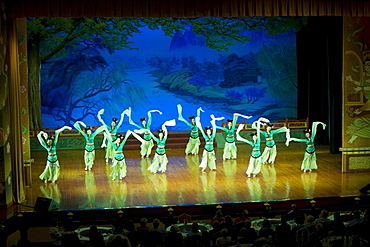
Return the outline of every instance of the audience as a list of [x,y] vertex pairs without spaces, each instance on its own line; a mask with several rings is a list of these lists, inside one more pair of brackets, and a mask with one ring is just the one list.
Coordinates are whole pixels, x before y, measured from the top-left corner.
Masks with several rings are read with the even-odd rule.
[[222,246],[228,246],[232,243],[232,239],[230,235],[229,234],[228,230],[224,228],[224,229],[221,230],[221,237],[220,237],[216,239],[216,243],[215,244],[221,247]]
[[[288,247],[304,246],[311,247],[322,247],[324,243],[329,243],[333,246],[338,246],[343,243],[342,238],[335,242],[333,239],[338,236],[351,236],[352,246],[365,246],[361,243],[369,243],[370,239],[369,209],[362,213],[356,209],[351,216],[352,218],[347,224],[339,212],[335,212],[331,221],[327,210],[322,210],[319,216],[316,218],[312,215],[306,215],[303,213],[292,212],[281,216],[281,223],[275,227],[266,219],[263,220],[261,229],[256,231],[252,226],[248,210],[243,210],[242,215],[238,217],[234,221],[230,215],[223,216],[219,210],[212,220],[213,230],[207,231],[201,231],[197,222],[191,223],[191,232],[179,231],[179,225],[173,223],[170,227],[170,232],[160,227],[161,223],[159,219],[153,219],[153,228],[149,228],[147,218],[142,218],[136,228],[133,221],[129,219],[123,220],[119,225],[115,224],[112,230],[112,234],[106,242],[96,226],[91,226],[89,232],[89,241],[84,242],[80,240],[76,233],[72,230],[66,230],[58,227],[56,220],[53,219],[50,230],[50,235],[53,239],[52,246],[79,247],[77,246],[96,247],[213,247],[222,247],[240,244],[251,244],[255,247],[261,246]],[[17,246],[29,246],[31,243],[22,239]],[[289,220],[294,215],[294,227]]]
[[153,223],[153,228],[149,230],[149,236],[155,246],[163,246],[165,241],[165,237],[167,233],[165,229],[159,227],[161,222],[160,221],[159,219],[154,219],[152,225]]
[[250,220],[249,215],[249,214],[248,210],[244,209],[246,210],[243,210],[241,216],[240,216],[235,219],[234,224],[238,224],[240,222],[245,222],[246,220]]
[[92,247],[100,247],[105,246],[105,244],[104,239],[102,235],[99,231],[97,227],[98,226],[91,226],[89,230],[89,246]]
[[285,246],[285,244],[290,237],[291,235],[291,227],[288,223],[287,225],[288,217],[287,215],[282,215],[281,218],[281,224],[276,227],[275,232],[276,245],[279,246]]
[[170,232],[167,233],[165,240],[165,247],[180,247],[184,246],[184,241],[183,237],[181,233],[179,233],[179,226],[176,224],[175,224],[170,227]]

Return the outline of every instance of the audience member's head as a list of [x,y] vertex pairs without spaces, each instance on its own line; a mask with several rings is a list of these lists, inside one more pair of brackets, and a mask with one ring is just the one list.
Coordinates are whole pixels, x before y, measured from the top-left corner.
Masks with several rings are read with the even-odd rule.
[[361,215],[360,211],[356,210],[353,212],[353,215],[354,219],[360,219]]
[[286,224],[289,219],[287,215],[286,214],[282,214],[284,215],[281,215],[281,219],[279,220],[281,220],[281,224]]
[[142,227],[146,227],[147,223],[147,219],[146,218],[142,218],[140,221],[140,226]]
[[227,227],[231,226],[232,224],[233,226],[233,221],[231,216],[230,215],[226,215],[224,218],[224,222]]
[[125,229],[129,231],[135,231],[135,226],[133,221],[131,220],[127,220],[124,226],[124,230]]
[[153,228],[159,228],[160,222],[160,220],[158,219],[154,219],[153,222]]
[[265,228],[270,229],[272,227],[271,222],[267,219],[265,219],[262,224],[262,227]]
[[222,237],[227,238],[225,237],[229,236],[229,233],[227,229],[225,228],[224,227],[221,231],[221,233]]
[[326,210],[322,210],[319,216],[319,217],[323,218],[327,218],[328,216],[328,211]]
[[249,217],[249,211],[246,209],[245,208],[242,212],[242,216],[247,217]]
[[308,215],[306,219],[307,223],[311,223],[314,222],[315,219],[313,215]]
[[295,218],[294,219],[295,223],[299,225],[300,225],[304,224],[305,218],[303,216],[299,216]]
[[199,232],[199,225],[197,223],[193,223],[192,226],[192,232]]
[[177,233],[179,230],[179,226],[177,224],[173,224],[170,229],[170,232],[175,233]]

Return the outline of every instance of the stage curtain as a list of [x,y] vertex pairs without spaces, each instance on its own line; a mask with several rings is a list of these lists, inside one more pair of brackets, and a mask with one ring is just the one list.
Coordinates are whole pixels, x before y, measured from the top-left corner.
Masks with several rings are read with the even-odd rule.
[[19,59],[16,19],[12,18],[7,18],[8,40],[8,47],[7,52],[8,68],[9,90],[10,119],[11,126],[10,137],[11,160],[12,168],[13,190],[14,202],[19,203],[23,202],[25,199],[23,171],[23,157],[22,146],[21,109],[20,86],[20,82]]
[[370,1],[362,0],[254,0],[104,0],[106,1],[97,0],[22,0],[7,1],[8,16],[13,18],[28,17],[78,17],[82,16],[97,17],[173,17],[177,18],[186,17],[219,16],[227,17],[230,16],[236,17],[245,16],[370,16]]

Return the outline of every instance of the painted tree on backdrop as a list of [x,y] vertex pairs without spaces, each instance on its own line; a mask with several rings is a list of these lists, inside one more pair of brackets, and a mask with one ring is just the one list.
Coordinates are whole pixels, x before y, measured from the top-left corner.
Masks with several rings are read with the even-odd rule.
[[28,20],[28,71],[29,91],[32,101],[29,102],[30,122],[30,128],[42,128],[41,109],[40,72],[40,67],[53,57],[60,57],[68,53],[66,46],[73,44],[78,46],[82,43],[76,41],[81,41],[94,42],[94,39],[101,38],[101,43],[111,50],[134,49],[128,39],[135,33],[140,33],[140,27],[148,27],[153,30],[162,30],[165,35],[172,37],[175,33],[185,31],[190,23],[192,26],[192,31],[201,37],[205,37],[207,47],[220,51],[229,51],[229,47],[238,43],[244,44],[252,38],[247,35],[240,35],[246,30],[266,30],[269,35],[274,35],[287,32],[289,30],[299,30],[305,23],[305,18],[291,17],[284,18],[270,17],[217,18],[192,18],[184,19],[162,18],[88,18],[84,17],[74,18],[42,18],[32,18]]
[[[87,41],[76,42],[72,45],[66,46],[67,54],[59,58],[52,58],[42,66],[41,73],[41,102],[42,112],[53,116],[55,121],[63,122],[63,125],[70,125],[83,120],[89,115],[95,117],[98,110],[103,108],[108,104],[114,106],[113,101],[123,102],[127,105],[132,105],[131,99],[135,100],[136,104],[145,104],[146,100],[142,87],[133,81],[126,79],[126,65],[121,62],[112,62],[108,63],[100,52],[108,50],[105,45],[101,43],[101,38],[95,38],[93,42]],[[109,110],[112,114],[120,110],[110,106]]]

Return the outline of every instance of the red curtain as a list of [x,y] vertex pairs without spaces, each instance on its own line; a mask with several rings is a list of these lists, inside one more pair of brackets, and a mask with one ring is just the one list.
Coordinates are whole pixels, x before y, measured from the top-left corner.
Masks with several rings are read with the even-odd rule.
[[364,0],[13,0],[11,1],[6,1],[8,17],[12,18],[33,17],[77,17],[81,16],[98,17],[178,17],[224,16],[223,17],[233,16],[235,17],[244,16],[370,16],[370,1]]

